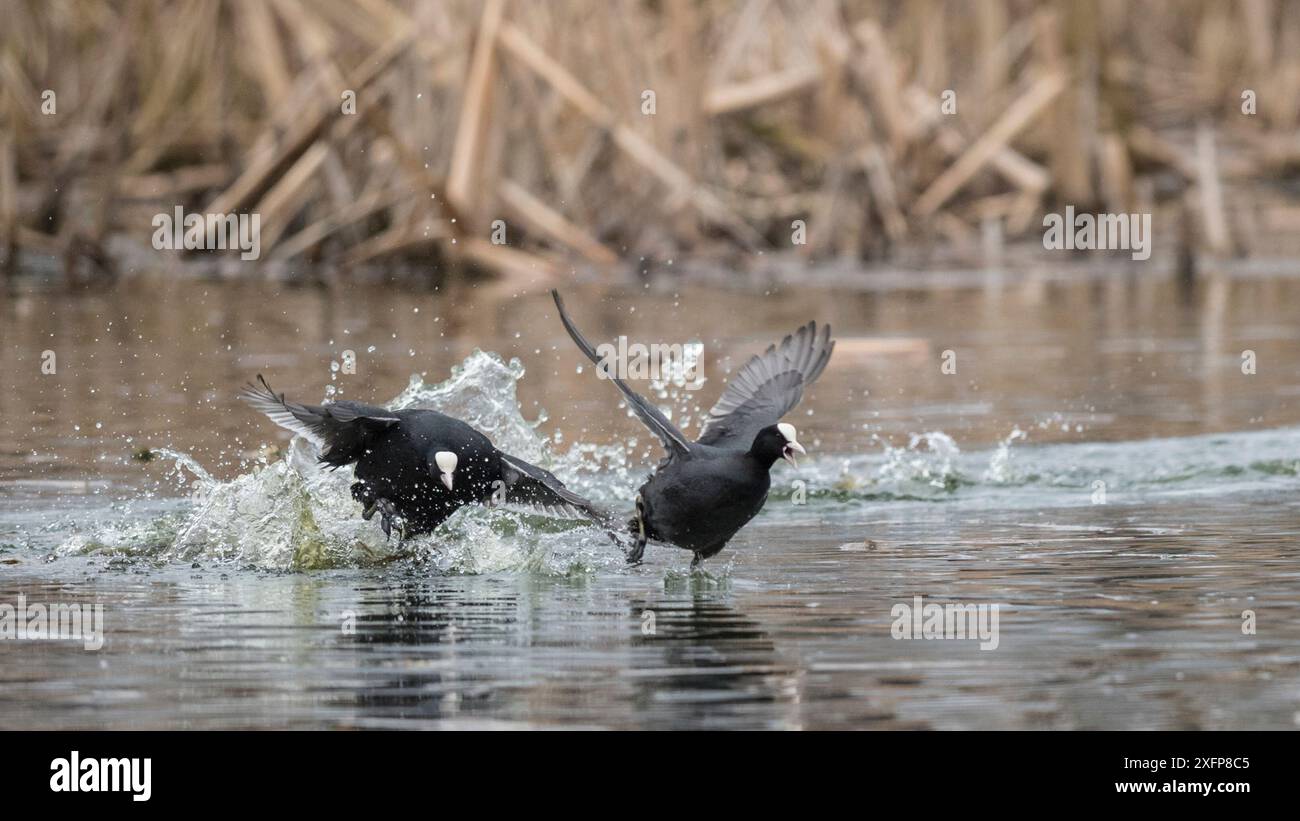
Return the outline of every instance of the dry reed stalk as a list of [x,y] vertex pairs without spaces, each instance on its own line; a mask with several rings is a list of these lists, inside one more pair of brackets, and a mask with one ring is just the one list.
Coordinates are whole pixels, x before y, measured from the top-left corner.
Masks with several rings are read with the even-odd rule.
[[503,203],[527,225],[565,246],[573,249],[596,265],[608,267],[618,263],[617,255],[592,237],[583,229],[569,221],[519,185],[510,181],[503,181],[497,191]]
[[504,25],[498,35],[502,46],[537,73],[596,126],[608,130],[614,143],[635,162],[650,172],[669,188],[669,199],[678,198],[689,201],[706,217],[726,227],[735,234],[738,240],[754,245],[761,243],[761,239],[755,231],[734,214],[712,193],[697,185],[691,177],[640,135],[617,122],[615,115],[563,67],[548,56],[525,35],[512,25]]
[[3,263],[0,269],[0,275],[10,276],[16,266],[17,248],[17,176],[15,150],[12,141],[6,137],[0,135],[0,252],[3,256]]
[[[1006,240],[1033,232],[1045,203],[1184,211],[1201,227],[1187,233],[1212,254],[1248,250],[1268,233],[1252,222],[1287,212],[1287,185],[1300,171],[1300,5],[1274,0],[1133,6],[1120,0],[920,1],[897,5],[840,0],[791,5],[764,0],[634,2],[630,0],[422,3],[406,0],[180,0],[167,4],[15,4],[0,35],[0,251],[12,267],[19,251],[96,264],[113,236],[147,241],[149,213],[203,203],[211,213],[262,212],[265,248],[274,259],[303,257],[352,265],[428,258],[504,270],[512,283],[547,280],[565,268],[557,251],[609,271],[618,260],[657,259],[687,253],[742,263],[769,258],[752,252],[796,250],[810,258],[929,256],[935,232],[961,253],[1002,256]],[[486,241],[496,207],[524,226],[505,248]],[[808,221],[808,245],[790,246],[792,219]],[[358,95],[355,117],[339,110],[344,89]],[[958,113],[940,111],[940,93],[956,91]],[[657,94],[658,111],[640,110],[646,89]],[[58,113],[44,110],[45,91],[58,91]],[[1258,113],[1241,110],[1247,88],[1257,97]]]
[[932,214],[999,152],[1018,133],[1046,108],[1066,88],[1066,77],[1058,72],[1038,78],[1022,97],[1016,100],[988,130],[919,197],[912,209],[914,215],[923,218]]
[[463,219],[472,220],[476,215],[477,196],[481,183],[481,164],[496,73],[495,60],[496,38],[502,21],[505,5],[504,0],[488,0],[485,5],[473,52],[465,88],[447,184],[447,200]]
[[1200,195],[1199,206],[1204,232],[1204,245],[1212,253],[1219,255],[1225,254],[1229,249],[1230,240],[1227,227],[1222,185],[1220,177],[1214,129],[1207,124],[1201,124],[1197,131],[1197,187]]

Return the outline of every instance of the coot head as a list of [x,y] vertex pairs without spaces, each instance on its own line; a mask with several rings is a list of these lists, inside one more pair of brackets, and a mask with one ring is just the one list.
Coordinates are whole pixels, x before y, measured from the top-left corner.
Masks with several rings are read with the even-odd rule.
[[770,467],[778,458],[783,458],[796,468],[798,467],[794,453],[805,454],[806,450],[797,440],[796,428],[790,423],[781,422],[764,428],[757,433],[749,452],[766,466]]

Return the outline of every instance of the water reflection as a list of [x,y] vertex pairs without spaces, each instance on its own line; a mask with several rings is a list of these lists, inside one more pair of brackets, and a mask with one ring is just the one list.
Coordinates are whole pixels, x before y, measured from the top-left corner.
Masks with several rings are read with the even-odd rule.
[[[108,643],[97,655],[67,643],[0,641],[0,728],[462,727],[753,728],[1291,728],[1300,709],[1300,570],[1300,429],[1268,430],[1300,422],[1295,280],[1206,280],[1190,288],[1134,277],[1069,284],[1044,277],[975,289],[849,293],[794,290],[771,296],[584,288],[569,297],[599,336],[665,334],[664,341],[704,340],[708,383],[691,402],[708,407],[729,367],[809,316],[831,321],[842,339],[833,364],[800,412],[799,426],[823,460],[805,466],[809,504],[795,504],[786,472],[763,515],[740,535],[710,579],[684,577],[682,552],[652,548],[643,567],[581,562],[472,575],[441,575],[417,561],[288,574],[209,560],[174,564],[56,549],[104,520],[127,522],[118,542],[156,538],[154,524],[185,509],[163,466],[129,459],[136,447],[168,445],[193,454],[219,477],[241,472],[240,461],[272,436],[230,400],[234,387],[261,369],[284,391],[312,397],[331,384],[352,398],[392,397],[415,369],[438,381],[476,346],[520,357],[530,370],[518,388],[527,417],[550,410],[542,430],[569,445],[634,438],[632,473],[658,454],[604,385],[579,364],[542,295],[519,298],[492,288],[412,294],[380,289],[272,289],[252,283],[170,285],[77,297],[41,292],[0,298],[0,596],[105,604]],[[890,634],[892,604],[913,599],[1001,605],[999,649],[985,653],[974,642],[897,640]],[[345,349],[358,353],[359,372],[331,379],[329,363]],[[948,455],[906,444],[918,432],[959,449]],[[57,351],[58,373],[40,375],[40,353]],[[942,351],[956,351],[958,374],[939,372]],[[1240,369],[1247,348],[1261,364],[1253,376]]]
[[746,617],[717,593],[696,592],[692,595],[634,599],[630,603],[635,620],[632,647],[640,668],[629,672],[633,686],[631,698],[643,720],[636,726],[657,729],[702,729],[732,726],[738,721],[752,720],[769,727],[781,726],[788,716],[782,705],[797,702],[797,670],[781,662],[776,646],[758,621]]

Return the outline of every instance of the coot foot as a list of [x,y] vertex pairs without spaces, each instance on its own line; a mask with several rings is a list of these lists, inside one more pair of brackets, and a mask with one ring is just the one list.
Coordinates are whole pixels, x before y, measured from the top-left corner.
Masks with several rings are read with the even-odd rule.
[[[406,520],[401,515],[395,506],[389,499],[380,498],[375,501],[374,506],[381,513],[381,528],[387,539],[391,539],[392,531],[397,530],[398,540],[400,543],[405,537],[407,526]],[[374,509],[370,510],[373,516]]]

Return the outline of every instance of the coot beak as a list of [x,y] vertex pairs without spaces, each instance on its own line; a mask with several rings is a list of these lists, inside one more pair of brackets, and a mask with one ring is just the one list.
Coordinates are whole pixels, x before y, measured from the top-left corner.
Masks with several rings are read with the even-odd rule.
[[442,473],[440,477],[442,482],[449,491],[453,490],[453,475],[450,473]]
[[807,455],[804,447],[796,441],[789,441],[783,449],[782,458],[788,462],[798,470],[798,464],[793,454],[797,451],[798,453]]

